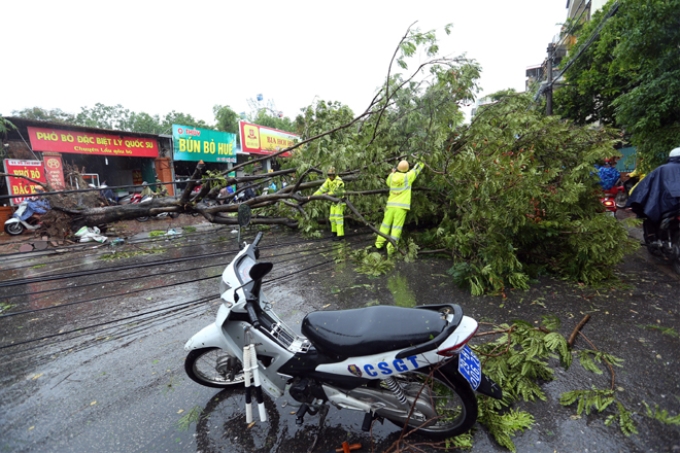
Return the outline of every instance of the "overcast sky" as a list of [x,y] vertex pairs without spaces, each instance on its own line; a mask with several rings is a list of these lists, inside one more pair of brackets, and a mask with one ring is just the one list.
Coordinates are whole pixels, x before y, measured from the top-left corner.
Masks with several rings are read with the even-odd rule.
[[[456,56],[464,53],[482,64],[481,95],[507,88],[524,89],[526,67],[542,63],[548,44],[566,18],[566,0],[403,0],[287,1],[177,1],[125,0],[111,1],[4,1],[1,12],[3,33],[0,114],[7,116],[13,111],[35,106],[75,113],[98,102],[108,105],[120,104],[132,111],[163,115],[174,110],[214,124],[212,108],[215,104],[229,105],[237,112],[250,111],[248,101],[260,94],[291,119],[302,109],[317,99],[340,101],[358,114],[366,108],[385,76],[389,62],[401,37],[413,22],[422,30],[438,29],[442,56]],[[447,37],[442,28],[452,22],[454,31]]]

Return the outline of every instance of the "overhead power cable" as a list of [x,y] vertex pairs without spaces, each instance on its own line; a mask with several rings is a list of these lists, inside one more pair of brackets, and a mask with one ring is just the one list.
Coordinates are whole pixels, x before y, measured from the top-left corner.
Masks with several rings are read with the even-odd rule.
[[[600,32],[606,23],[618,10],[619,6],[619,1],[613,4],[605,16],[590,36],[584,45],[580,47],[579,51],[577,53],[553,79],[541,85],[534,98],[536,102],[540,96],[548,89],[552,87],[563,75],[581,56],[592,44],[599,36]],[[552,58],[551,54],[550,58]]]

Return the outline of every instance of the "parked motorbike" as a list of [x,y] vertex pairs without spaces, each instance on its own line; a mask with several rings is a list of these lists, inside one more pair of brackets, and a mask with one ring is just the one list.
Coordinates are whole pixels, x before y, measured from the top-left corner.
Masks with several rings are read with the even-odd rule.
[[40,223],[39,216],[35,214],[25,220],[20,220],[21,217],[26,210],[28,205],[26,200],[19,204],[17,209],[12,216],[12,217],[5,221],[4,226],[4,231],[10,235],[20,235],[25,231],[35,231],[41,226]]
[[299,336],[276,315],[261,287],[263,279],[273,268],[273,263],[258,262],[261,232],[251,244],[246,244],[224,271],[220,281],[221,304],[215,321],[193,336],[184,346],[188,353],[185,362],[185,371],[190,378],[201,385],[218,388],[246,385],[246,423],[252,422],[251,398],[256,397],[262,422],[266,418],[261,392],[262,388],[273,398],[286,397],[289,404],[297,407],[296,424],[301,425],[306,414],[314,415],[327,404],[364,413],[363,429],[368,432],[373,421],[386,419],[400,427],[407,426],[433,438],[446,438],[469,431],[479,414],[474,391],[500,399],[503,391],[482,372],[480,362],[467,344],[477,330],[479,323],[464,314],[460,306],[453,304],[419,306],[415,308],[376,306],[349,310],[312,312],[304,318]]
[[615,216],[618,209],[618,206],[615,198],[610,191],[604,191],[604,193],[600,200],[606,212],[614,216]]
[[[130,204],[146,203],[150,203],[154,197],[150,196],[141,197],[141,195],[135,193],[131,199]],[[179,217],[180,213],[174,212],[162,212],[153,216],[155,219],[160,219],[168,217],[175,218]],[[135,219],[140,222],[145,222],[149,220],[152,216],[140,216]]]
[[680,274],[680,211],[674,211],[664,215],[658,224],[652,222],[649,218],[645,218],[643,222],[643,233],[645,246],[650,254],[658,259],[672,264],[673,268],[676,273]]

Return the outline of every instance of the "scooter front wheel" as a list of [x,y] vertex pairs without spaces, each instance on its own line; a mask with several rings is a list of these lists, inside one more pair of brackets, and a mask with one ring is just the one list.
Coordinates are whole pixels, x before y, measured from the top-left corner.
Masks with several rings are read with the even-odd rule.
[[237,358],[218,348],[203,348],[192,350],[187,356],[185,360],[185,371],[190,379],[201,385],[214,388],[228,388],[236,386],[240,386],[244,384],[244,376],[242,364]]
[[18,222],[14,223],[5,224],[4,227],[5,232],[9,234],[14,236],[16,235],[20,235],[24,232],[25,228],[24,227],[21,223]]

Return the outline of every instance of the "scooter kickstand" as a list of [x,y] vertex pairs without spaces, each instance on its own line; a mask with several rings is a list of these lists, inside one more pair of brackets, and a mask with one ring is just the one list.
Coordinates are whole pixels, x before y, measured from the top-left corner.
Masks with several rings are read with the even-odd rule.
[[374,412],[370,412],[372,413],[366,413],[362,424],[362,431],[366,432],[370,432],[372,424],[374,420],[378,420],[381,424],[385,421],[383,417],[378,415]]
[[309,404],[303,403],[299,408],[297,412],[296,413],[296,425],[302,425],[304,422],[304,416],[308,413],[311,415],[317,415],[319,411],[319,409],[314,410],[307,405]]
[[297,412],[296,413],[296,425],[302,425],[304,422],[304,417],[307,412],[309,408],[307,404],[303,403],[299,408]]

